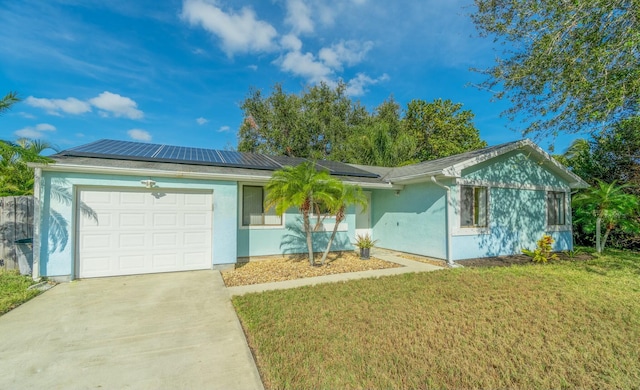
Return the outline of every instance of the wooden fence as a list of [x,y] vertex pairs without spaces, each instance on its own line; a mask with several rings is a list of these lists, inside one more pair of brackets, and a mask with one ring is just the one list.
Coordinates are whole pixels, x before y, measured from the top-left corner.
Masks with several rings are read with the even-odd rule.
[[33,196],[17,196],[13,197],[4,197],[0,198],[0,269],[19,269],[22,274],[29,274],[31,270],[33,258],[32,251],[33,227],[34,205]]

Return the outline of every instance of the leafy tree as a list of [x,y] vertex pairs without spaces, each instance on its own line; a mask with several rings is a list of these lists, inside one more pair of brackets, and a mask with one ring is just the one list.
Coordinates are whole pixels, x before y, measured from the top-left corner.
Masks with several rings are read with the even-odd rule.
[[303,229],[306,235],[307,246],[310,265],[314,266],[314,255],[310,215],[313,210],[317,210],[319,205],[332,205],[336,203],[337,194],[341,194],[341,182],[330,176],[327,171],[317,171],[313,162],[305,162],[294,167],[286,166],[274,173],[266,186],[267,194],[265,201],[266,209],[275,208],[276,214],[281,215],[290,208],[295,207],[301,214],[303,222]]
[[401,116],[400,105],[391,97],[378,106],[371,114],[365,108],[345,95],[346,85],[342,83],[333,88],[323,83],[308,87],[298,95],[285,93],[279,84],[275,85],[268,96],[264,96],[260,90],[252,89],[241,106],[244,112],[244,119],[238,134],[238,150],[242,151],[339,161],[360,164],[387,166],[398,166],[468,151],[486,146],[473,125],[473,113],[448,100],[437,100],[431,103],[415,100],[409,104],[404,117]]
[[578,175],[590,183],[594,183],[597,179],[607,181],[616,181],[622,184],[628,184],[626,191],[640,196],[640,117],[634,117],[622,121],[606,131],[595,135],[590,140],[580,139],[574,141],[562,156],[557,156],[558,160],[570,168]]
[[331,212],[335,217],[335,222],[333,230],[321,260],[323,266],[334,241],[340,223],[344,221],[346,208],[351,205],[361,205],[363,208],[367,206],[367,199],[360,187],[344,184],[340,182],[340,194],[337,195],[330,207]]
[[[618,185],[614,182],[608,184],[598,179],[595,185],[574,196],[573,203],[576,217],[574,222],[584,227],[585,231],[592,233],[595,231],[597,253],[601,253],[605,246],[610,233],[617,228],[623,231],[636,233],[640,231],[640,225],[638,221],[640,203],[637,196],[624,192],[625,186]],[[604,234],[602,231],[604,226]]]
[[428,103],[423,100],[416,99],[408,103],[403,123],[407,131],[416,137],[418,151],[415,157],[420,161],[427,161],[482,148],[488,145],[480,139],[478,131],[473,124],[474,114],[468,110],[462,110],[462,104],[454,103],[450,100],[437,99],[432,102]]
[[351,127],[363,121],[368,115],[364,108],[354,103],[345,95],[346,85],[341,83],[334,89],[323,82],[318,85],[309,87],[299,95],[285,93],[279,83],[274,86],[269,96],[265,97],[260,90],[254,89],[250,90],[249,95],[240,106],[244,112],[244,119],[239,131],[238,151],[242,151],[320,159],[339,159],[344,155],[339,151]]
[[513,105],[504,113],[511,119],[524,118],[529,124],[524,133],[538,133],[543,135],[582,131],[602,127],[637,114],[640,95],[640,68],[638,64],[640,48],[640,0],[602,0],[580,1],[552,0],[475,0],[477,9],[472,18],[481,35],[492,37],[502,50],[493,67],[481,71],[488,77],[480,86],[494,92],[496,97],[509,99]]

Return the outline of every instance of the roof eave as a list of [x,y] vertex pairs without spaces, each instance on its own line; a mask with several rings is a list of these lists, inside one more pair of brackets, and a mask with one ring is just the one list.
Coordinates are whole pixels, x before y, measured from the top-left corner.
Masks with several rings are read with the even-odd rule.
[[[28,165],[33,168],[42,168],[43,170],[55,172],[74,172],[100,174],[118,174],[130,176],[147,176],[185,178],[216,180],[224,180],[248,182],[264,182],[269,180],[272,174],[254,175],[238,174],[203,172],[175,171],[163,170],[159,169],[103,166],[93,165],[83,165],[63,163],[52,163],[48,164],[36,163],[29,163]],[[359,186],[368,189],[402,189],[403,185],[398,185],[387,182],[374,183],[357,181],[352,179],[346,180],[342,180],[346,183]]]

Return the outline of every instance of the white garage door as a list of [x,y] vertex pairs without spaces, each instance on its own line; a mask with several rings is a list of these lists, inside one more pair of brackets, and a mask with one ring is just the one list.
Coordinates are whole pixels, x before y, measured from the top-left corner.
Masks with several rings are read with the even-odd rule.
[[82,189],[78,198],[96,213],[97,221],[78,211],[78,275],[82,278],[205,269],[212,268],[212,193],[179,191],[124,189]]

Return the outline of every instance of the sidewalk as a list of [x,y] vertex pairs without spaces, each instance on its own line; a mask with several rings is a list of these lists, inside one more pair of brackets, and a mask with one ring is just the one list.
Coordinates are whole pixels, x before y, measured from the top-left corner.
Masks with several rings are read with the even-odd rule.
[[287,289],[324,283],[340,282],[366,278],[372,278],[416,272],[427,272],[445,269],[445,268],[400,257],[393,251],[378,248],[374,248],[370,256],[386,261],[402,265],[402,267],[385,269],[355,272],[330,275],[298,279],[285,281],[233,287],[228,287],[227,290],[230,296],[234,296],[243,295],[247,293],[261,292],[273,290]]

